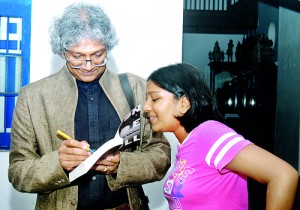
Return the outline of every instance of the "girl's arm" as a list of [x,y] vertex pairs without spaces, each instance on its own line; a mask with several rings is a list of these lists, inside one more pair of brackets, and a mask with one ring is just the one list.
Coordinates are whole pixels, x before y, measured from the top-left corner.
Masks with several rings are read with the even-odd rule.
[[298,184],[298,180],[299,176],[297,171],[288,163],[269,152],[253,144],[251,144],[242,149],[238,154],[225,168],[234,171],[241,173],[250,177],[263,184],[267,184],[266,205],[266,210],[287,210],[292,209],[293,204]]

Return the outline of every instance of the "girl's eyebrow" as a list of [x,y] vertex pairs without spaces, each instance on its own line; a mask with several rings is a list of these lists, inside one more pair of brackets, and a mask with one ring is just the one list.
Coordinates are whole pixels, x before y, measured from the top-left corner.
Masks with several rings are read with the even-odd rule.
[[155,90],[147,92],[147,94],[156,94],[161,93],[159,91]]

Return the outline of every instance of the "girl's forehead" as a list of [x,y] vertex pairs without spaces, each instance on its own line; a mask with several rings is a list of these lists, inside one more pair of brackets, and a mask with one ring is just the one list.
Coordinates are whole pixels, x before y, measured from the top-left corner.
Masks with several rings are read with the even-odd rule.
[[147,82],[147,94],[163,94],[167,92],[168,92],[168,91],[162,88],[157,85],[152,81],[151,80]]
[[149,80],[147,83],[147,88],[161,88],[159,86],[155,84],[152,80]]

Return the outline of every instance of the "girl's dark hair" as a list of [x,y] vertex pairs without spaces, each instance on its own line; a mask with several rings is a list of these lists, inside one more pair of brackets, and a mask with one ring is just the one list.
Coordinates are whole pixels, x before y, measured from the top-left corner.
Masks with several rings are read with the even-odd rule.
[[191,107],[182,117],[177,117],[182,125],[186,129],[187,133],[191,131],[196,127],[203,122],[209,120],[222,120],[222,117],[217,107],[217,103],[215,98],[203,76],[197,68],[192,65],[185,63],[180,63],[163,67],[158,69],[151,73],[147,80],[148,81],[150,80],[160,87],[175,95],[174,96],[178,99],[183,96],[185,96],[189,99]]

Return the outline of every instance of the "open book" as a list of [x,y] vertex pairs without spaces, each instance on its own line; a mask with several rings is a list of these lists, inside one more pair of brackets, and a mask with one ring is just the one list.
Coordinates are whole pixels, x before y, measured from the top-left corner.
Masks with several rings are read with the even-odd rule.
[[83,175],[87,173],[92,166],[96,163],[99,158],[103,158],[110,154],[114,154],[118,150],[128,145],[140,140],[140,116],[141,104],[133,109],[125,116],[118,129],[116,133],[114,138],[110,140],[105,143],[100,147],[90,156],[73,170],[69,174],[69,181],[71,182]]

